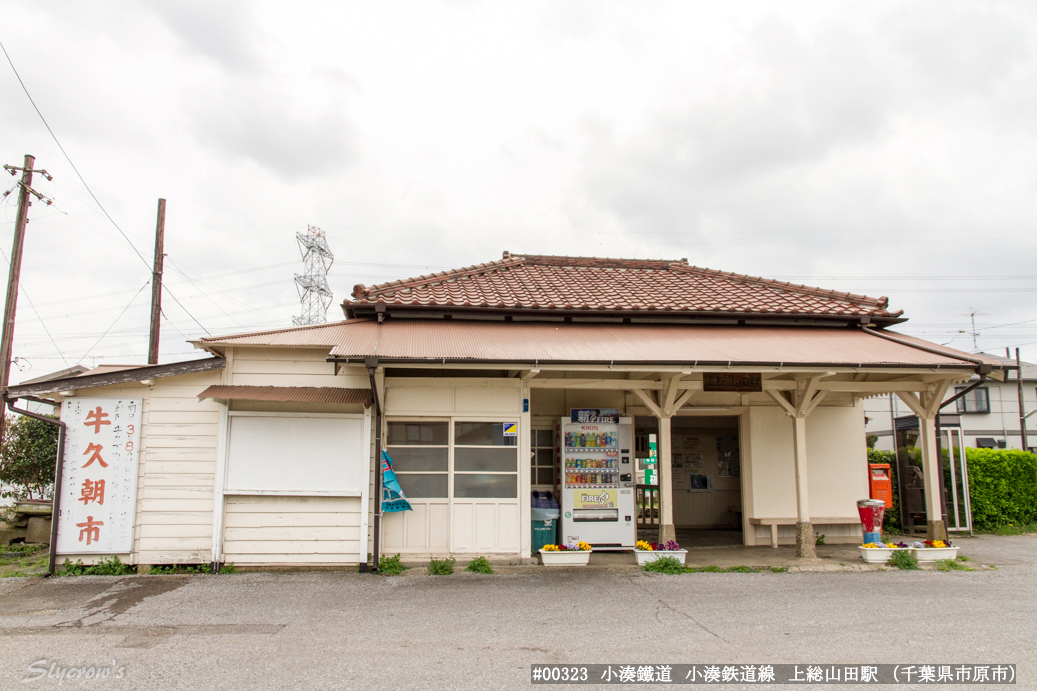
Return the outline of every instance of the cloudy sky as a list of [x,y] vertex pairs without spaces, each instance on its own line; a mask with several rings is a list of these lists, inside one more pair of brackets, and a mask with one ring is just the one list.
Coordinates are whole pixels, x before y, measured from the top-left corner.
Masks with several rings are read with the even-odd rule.
[[[0,39],[39,109],[110,219],[90,196],[0,55],[0,161],[18,165],[27,152],[55,177],[36,186],[56,203],[31,207],[15,348],[14,382],[71,365],[145,361],[156,200],[168,198],[162,362],[196,356],[188,337],[287,326],[300,311],[292,274],[302,268],[294,235],[311,224],[324,229],[334,254],[332,320],[353,287],[500,258],[502,252],[689,259],[692,264],[888,297],[911,318],[901,330],[972,351],[973,312],[978,348],[997,353],[1016,346],[1037,361],[1037,5],[1031,2],[617,2],[595,1],[304,3],[214,2],[19,3],[0,1]],[[13,193],[0,208],[0,249],[9,256],[15,211]]]

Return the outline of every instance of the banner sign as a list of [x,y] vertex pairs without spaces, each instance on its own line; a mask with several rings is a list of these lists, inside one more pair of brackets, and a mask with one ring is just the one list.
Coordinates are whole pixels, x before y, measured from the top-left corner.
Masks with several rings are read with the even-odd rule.
[[610,423],[618,423],[620,416],[620,409],[579,409],[573,408],[571,411],[571,423],[597,423],[601,424]]
[[143,400],[136,399],[70,398],[62,404],[61,420],[66,423],[66,432],[56,550],[61,554],[97,553],[102,554],[127,554],[133,551],[141,421]]
[[388,513],[413,510],[404,493],[392,468],[392,459],[384,449],[382,455],[382,511]]

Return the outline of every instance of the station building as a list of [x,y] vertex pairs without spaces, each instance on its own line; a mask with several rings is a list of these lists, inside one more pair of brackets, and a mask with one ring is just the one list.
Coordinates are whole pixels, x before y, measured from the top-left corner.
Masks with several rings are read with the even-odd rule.
[[[946,537],[939,490],[935,419],[947,391],[977,375],[1002,380],[1009,366],[894,332],[905,317],[880,299],[689,266],[686,262],[505,254],[499,261],[372,286],[356,285],[341,322],[206,338],[193,343],[209,357],[170,365],[108,367],[55,380],[11,387],[10,396],[48,399],[60,405],[74,447],[74,431],[99,401],[120,402],[140,423],[134,481],[124,485],[126,539],[109,551],[134,564],[345,565],[398,553],[411,560],[447,555],[523,560],[531,554],[531,490],[563,492],[565,423],[575,411],[613,410],[631,425],[629,484],[638,496],[633,519],[659,539],[695,540],[696,531],[726,530],[741,545],[796,545],[798,555],[813,557],[816,534],[830,543],[861,540],[856,501],[868,496],[864,398],[893,393],[919,418],[929,536]],[[66,452],[62,500],[61,558],[97,560],[100,538],[87,550],[81,512],[100,522],[107,508],[82,499],[82,458]],[[388,452],[413,510],[382,514],[375,494],[381,450]],[[643,483],[650,435],[656,439],[656,485]]]

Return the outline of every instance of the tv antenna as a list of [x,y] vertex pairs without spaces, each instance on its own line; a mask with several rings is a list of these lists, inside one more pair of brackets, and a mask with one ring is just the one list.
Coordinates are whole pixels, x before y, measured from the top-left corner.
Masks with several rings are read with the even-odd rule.
[[302,315],[292,317],[293,325],[300,326],[325,323],[327,311],[333,299],[333,294],[327,282],[327,276],[334,259],[327,242],[324,231],[309,224],[305,233],[299,232],[296,236],[304,264],[304,274],[295,274],[294,278],[298,291],[302,308]]

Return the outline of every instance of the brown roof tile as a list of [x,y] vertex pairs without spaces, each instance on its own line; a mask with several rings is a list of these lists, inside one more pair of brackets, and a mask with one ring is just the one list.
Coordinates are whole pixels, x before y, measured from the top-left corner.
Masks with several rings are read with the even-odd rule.
[[580,311],[636,312],[640,311],[785,315],[840,316],[855,318],[862,316],[894,318],[903,313],[887,311],[888,300],[692,266],[684,260],[648,260],[505,254],[499,261],[370,286],[355,285],[352,300],[342,303],[347,312],[381,303],[391,306],[434,308],[464,307]]

